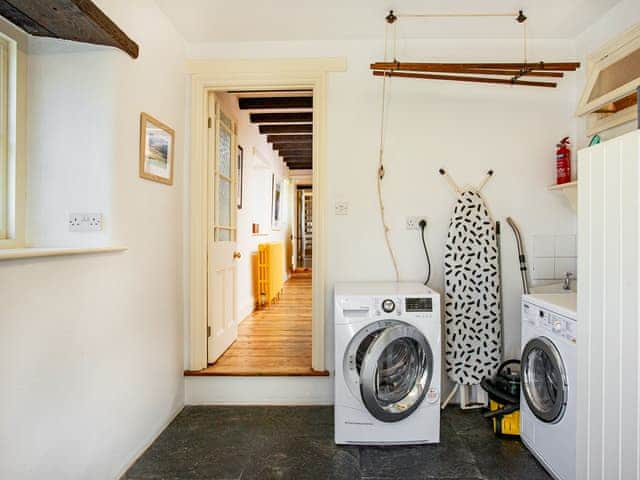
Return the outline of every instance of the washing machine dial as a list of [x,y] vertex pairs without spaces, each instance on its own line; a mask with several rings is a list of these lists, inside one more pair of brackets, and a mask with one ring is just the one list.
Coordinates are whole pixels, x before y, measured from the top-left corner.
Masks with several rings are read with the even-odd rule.
[[552,326],[552,331],[557,334],[561,333],[562,329],[562,321],[558,319],[555,319]]
[[395,309],[395,302],[391,299],[385,299],[382,303],[382,308],[385,313],[392,313]]

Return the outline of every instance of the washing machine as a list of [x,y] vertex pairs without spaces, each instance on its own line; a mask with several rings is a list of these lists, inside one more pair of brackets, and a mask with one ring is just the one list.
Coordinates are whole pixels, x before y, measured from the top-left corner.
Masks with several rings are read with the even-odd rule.
[[576,430],[577,350],[576,293],[562,294],[546,294],[524,295],[522,306],[521,409],[521,439],[555,480],[576,480]]
[[338,283],[335,288],[335,439],[337,444],[360,444],[385,445],[439,443],[440,426],[441,332],[440,295],[419,283]]

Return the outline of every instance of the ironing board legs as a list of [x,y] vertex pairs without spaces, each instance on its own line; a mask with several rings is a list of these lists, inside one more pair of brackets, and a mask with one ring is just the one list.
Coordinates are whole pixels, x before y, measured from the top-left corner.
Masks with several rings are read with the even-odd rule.
[[[486,408],[488,404],[488,397],[486,392],[481,389],[479,385],[465,385],[455,384],[453,388],[441,405],[441,409],[444,410],[451,401],[459,389],[460,391],[460,407],[462,410],[466,410],[482,408]],[[478,387],[476,392],[478,401],[474,402],[469,401],[472,387]]]
[[460,385],[456,383],[453,389],[452,390],[441,405],[441,409],[444,410],[455,395]]

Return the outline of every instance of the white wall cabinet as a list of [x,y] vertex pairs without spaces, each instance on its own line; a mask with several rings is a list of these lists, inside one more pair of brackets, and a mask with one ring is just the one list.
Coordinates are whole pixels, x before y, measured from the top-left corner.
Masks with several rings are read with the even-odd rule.
[[640,479],[640,397],[639,366],[640,362],[639,315],[638,303],[640,299],[639,231],[640,227],[639,194],[640,131],[635,131],[581,151],[578,160],[578,274],[578,389],[577,478],[585,480]]

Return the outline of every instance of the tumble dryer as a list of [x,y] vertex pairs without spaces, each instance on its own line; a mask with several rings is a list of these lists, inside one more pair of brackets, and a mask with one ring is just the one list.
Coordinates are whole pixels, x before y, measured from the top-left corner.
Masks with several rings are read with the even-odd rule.
[[414,444],[439,442],[440,425],[441,333],[440,295],[420,283],[342,283],[335,286],[335,440],[339,444]]
[[577,346],[576,293],[562,294],[536,294],[523,296],[522,310],[521,409],[521,440],[556,480],[576,480],[576,432]]

